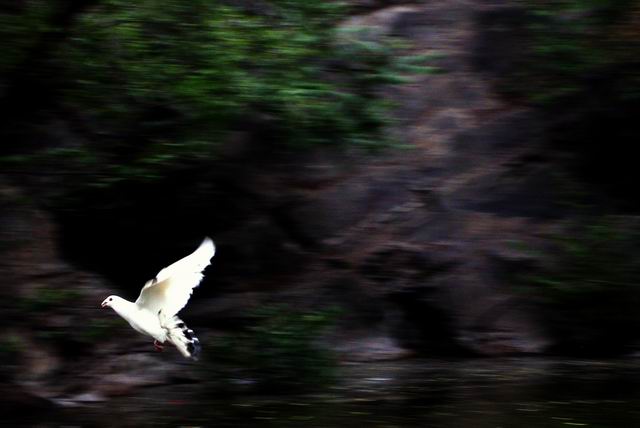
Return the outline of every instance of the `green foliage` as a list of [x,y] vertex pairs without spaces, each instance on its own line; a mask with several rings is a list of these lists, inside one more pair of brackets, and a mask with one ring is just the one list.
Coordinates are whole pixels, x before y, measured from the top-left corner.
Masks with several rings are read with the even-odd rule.
[[50,29],[47,20],[51,13],[51,5],[47,2],[43,0],[31,0],[28,5],[16,5],[14,13],[0,13],[0,47],[2,50],[2,55],[0,55],[0,75],[8,72],[12,72],[25,58],[25,54],[36,44],[40,35]]
[[[206,137],[219,137],[225,125],[243,117],[254,104],[266,103],[265,109],[282,114],[284,120],[307,117],[310,109],[321,108],[326,90],[324,84],[312,82],[318,77],[313,63],[323,52],[328,31],[322,27],[325,16],[302,23],[311,12],[302,7],[289,10],[274,9],[274,18],[250,15],[237,8],[207,1],[157,3],[150,1],[132,3],[119,0],[112,0],[83,17],[75,32],[72,44],[60,58],[76,65],[70,76],[76,85],[69,91],[75,100],[89,106],[119,129],[127,129],[131,124],[126,121],[137,120],[149,107],[166,106],[177,110],[165,120],[181,122],[190,133],[190,144],[196,143],[203,137],[200,131],[219,131]],[[159,143],[171,141],[153,133],[154,128],[162,128],[162,120],[151,118],[149,122],[138,122]],[[334,11],[327,6],[326,15]]]
[[[88,317],[83,317],[74,312],[69,312],[69,308],[75,308],[83,296],[78,290],[61,287],[41,287],[33,290],[31,294],[18,300],[16,309],[25,316],[23,321],[36,331],[36,339],[56,344],[62,347],[67,346],[93,344],[111,336],[117,328],[122,327],[122,320],[111,317],[109,319]],[[60,325],[56,324],[42,323],[41,317],[56,316],[60,311],[68,312],[66,322]]]
[[[330,68],[327,62],[334,54],[333,27],[341,16],[342,6],[335,2],[316,2],[280,1],[268,3],[263,14],[252,14],[237,7],[206,1],[156,3],[151,0],[133,3],[120,0],[112,0],[83,17],[75,31],[72,44],[60,56],[61,61],[75,65],[69,72],[69,80],[75,83],[68,90],[69,102],[85,106],[108,125],[114,134],[124,134],[135,128],[139,147],[131,147],[136,156],[127,163],[133,174],[162,165],[180,163],[215,155],[215,144],[225,139],[229,133],[259,117],[267,123],[281,143],[298,146],[342,142],[355,142],[369,138],[384,120],[378,111],[352,107],[362,97],[369,97],[366,87],[354,88],[349,80],[334,84],[327,78]],[[127,147],[131,142],[113,142]],[[112,171],[114,176],[128,171]]]
[[[320,144],[351,145],[370,149],[388,144],[384,131],[389,122],[389,103],[381,97],[381,87],[408,81],[406,76],[439,71],[426,65],[433,57],[404,55],[407,45],[366,28],[344,28],[338,24],[345,19],[347,7],[339,1],[271,0],[249,4],[197,0],[186,2],[103,0],[77,17],[56,52],[51,53],[50,70],[39,71],[44,84],[56,86],[56,95],[65,112],[79,112],[68,120],[90,130],[92,144],[70,145],[25,156],[13,156],[1,159],[2,166],[52,171],[78,186],[108,187],[123,181],[154,181],[178,171],[214,162],[220,145],[229,142],[238,131],[260,132],[253,138],[273,149],[303,148]],[[3,34],[7,36],[2,73],[21,63],[19,59],[49,29],[52,5],[36,0],[24,3],[15,14],[0,14]]]
[[287,391],[312,387],[329,383],[334,379],[336,364],[334,356],[318,343],[319,339],[332,324],[336,314],[331,310],[307,312],[299,312],[284,306],[270,306],[257,311],[254,316],[254,321],[246,331],[228,336],[219,340],[214,350],[210,351],[211,363],[217,365],[222,364],[222,370],[214,376],[219,380],[221,376],[231,383],[230,375],[254,381],[257,388],[270,388],[276,390],[283,387]]
[[637,35],[630,35],[626,28],[633,27],[633,21],[628,18],[639,11],[636,0],[551,0],[542,2],[533,0],[522,0],[530,15],[529,33],[531,46],[526,52],[527,57],[522,60],[509,85],[511,92],[523,96],[535,104],[548,105],[570,96],[588,92],[597,76],[609,75],[620,82],[620,96],[640,98],[640,82],[636,73],[627,73],[623,70],[635,62],[640,49],[640,40]]
[[39,325],[40,326],[31,325],[36,330],[35,338],[39,341],[55,346],[63,353],[77,355],[80,353],[88,353],[94,350],[93,346],[103,341],[113,337],[114,333],[123,326],[120,320],[107,320],[96,318],[81,319],[74,317],[71,322],[63,326]]
[[44,311],[49,309],[61,307],[73,301],[79,297],[79,293],[78,291],[66,288],[48,288],[42,287],[34,290],[33,294],[20,300],[19,305],[22,310],[30,312],[35,312]]
[[5,334],[0,340],[0,357],[3,363],[16,363],[18,356],[22,351],[24,346],[22,342],[18,336],[14,334]]
[[4,381],[13,378],[15,375],[15,367],[19,364],[21,355],[24,349],[24,345],[18,335],[6,333],[0,339],[0,361],[2,362],[0,365],[0,380]]
[[85,322],[79,330],[76,335],[78,342],[89,344],[95,344],[100,342],[113,336],[114,332],[123,326],[120,319],[112,319],[92,318]]
[[[220,144],[226,143],[234,133],[259,128],[257,139],[276,148],[303,148],[318,144],[353,145],[369,149],[387,144],[384,129],[389,123],[389,103],[381,98],[381,87],[407,81],[407,76],[438,71],[426,65],[433,57],[404,55],[407,45],[366,28],[343,28],[338,24],[345,18],[346,6],[339,1],[271,0],[250,5],[202,0],[179,2],[104,0],[77,17],[67,36],[51,56],[50,70],[39,71],[46,83],[59,86],[56,93],[67,112],[80,112],[74,120],[87,124],[95,140],[89,145],[75,145],[34,154],[0,159],[5,166],[49,170],[72,177],[66,181],[103,188],[124,181],[153,181],[177,171],[215,161]],[[0,14],[7,40],[1,73],[20,63],[19,59],[48,28],[52,8],[47,2],[26,2],[17,14]]]
[[640,287],[640,266],[636,247],[640,236],[640,229],[631,227],[627,224],[621,223],[622,219],[607,216],[589,222],[585,224],[575,225],[565,234],[554,237],[554,241],[558,250],[558,256],[555,261],[555,268],[550,271],[548,277],[535,279],[538,284],[547,287],[546,291],[555,295],[563,296],[590,292],[609,291],[613,289],[624,289],[630,287]]
[[637,319],[637,308],[640,303],[640,224],[637,218],[606,216],[599,218],[593,218],[570,224],[563,233],[553,237],[553,250],[549,253],[550,264],[536,274],[525,276],[524,282],[534,294],[542,297],[545,309],[551,311],[550,328],[556,337],[575,351],[601,346],[600,352],[618,351],[620,346],[626,346],[633,341],[640,323]]

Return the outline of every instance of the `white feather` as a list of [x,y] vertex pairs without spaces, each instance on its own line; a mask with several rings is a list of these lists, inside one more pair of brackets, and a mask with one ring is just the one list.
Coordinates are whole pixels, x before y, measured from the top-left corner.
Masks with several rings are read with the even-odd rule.
[[140,294],[135,303],[140,309],[145,309],[157,315],[161,312],[163,317],[170,318],[177,314],[187,303],[195,287],[199,285],[203,278],[203,271],[209,264],[215,253],[215,246],[212,240],[207,237],[193,253],[162,269],[153,280],[148,281],[142,289]]

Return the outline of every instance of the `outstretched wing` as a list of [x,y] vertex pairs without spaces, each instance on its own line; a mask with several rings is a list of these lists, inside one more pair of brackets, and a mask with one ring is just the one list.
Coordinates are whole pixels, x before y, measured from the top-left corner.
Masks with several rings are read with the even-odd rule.
[[215,246],[212,240],[207,237],[193,253],[163,269],[151,280],[146,283],[135,303],[140,307],[147,309],[157,315],[161,309],[163,316],[171,317],[179,312],[187,303],[192,293],[193,289],[199,285],[203,277],[203,271],[210,263],[210,259],[215,255]]

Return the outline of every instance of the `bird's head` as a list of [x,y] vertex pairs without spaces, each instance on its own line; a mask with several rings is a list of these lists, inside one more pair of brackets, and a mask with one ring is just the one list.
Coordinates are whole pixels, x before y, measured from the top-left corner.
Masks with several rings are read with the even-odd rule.
[[101,303],[101,306],[102,308],[111,307],[118,298],[118,296],[112,295],[108,297]]

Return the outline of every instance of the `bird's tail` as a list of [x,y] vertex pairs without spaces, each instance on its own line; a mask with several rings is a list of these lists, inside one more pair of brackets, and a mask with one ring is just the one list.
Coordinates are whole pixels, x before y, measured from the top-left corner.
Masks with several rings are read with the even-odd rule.
[[183,356],[197,360],[201,349],[200,343],[198,339],[194,334],[193,330],[189,329],[182,320],[180,320],[176,315],[166,322],[164,326],[167,331],[167,340],[174,345]]

